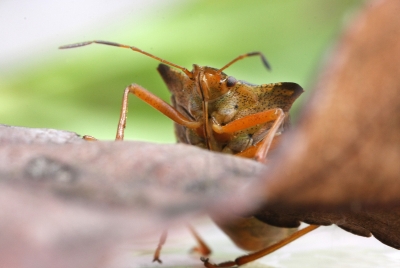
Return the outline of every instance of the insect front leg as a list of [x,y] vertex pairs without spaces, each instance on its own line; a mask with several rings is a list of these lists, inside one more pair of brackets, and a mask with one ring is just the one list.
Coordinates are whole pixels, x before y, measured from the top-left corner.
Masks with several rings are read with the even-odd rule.
[[[268,129],[268,133],[262,140],[262,141],[253,146],[248,147],[243,151],[237,154],[239,156],[253,156],[256,160],[261,162],[265,161],[268,151],[276,134],[283,123],[285,118],[285,114],[282,109],[276,108],[245,116],[241,118],[235,120],[223,126],[220,125],[215,122],[213,123],[212,128],[216,133],[221,134],[233,134],[233,133],[245,130],[260,124],[264,124],[269,122],[273,122],[272,126]],[[243,137],[249,141],[250,141],[250,137]],[[238,142],[242,142],[239,139]]]
[[157,247],[154,254],[153,261],[154,262],[162,263],[161,259],[160,258],[161,249],[164,244],[165,244],[167,237],[168,230],[164,230],[161,236]]
[[87,141],[96,141],[98,140],[94,137],[89,135],[84,135],[82,138]]
[[124,92],[117,132],[116,136],[116,140],[123,140],[124,136],[124,130],[126,126],[126,122],[128,110],[128,96],[130,92],[145,102],[168,117],[176,123],[191,129],[200,129],[203,123],[194,121],[188,119],[173,107],[158,97],[137,84],[132,84],[126,88]]
[[200,254],[203,257],[205,257],[211,254],[211,250],[209,247],[199,235],[193,227],[189,224],[187,224],[187,226],[189,230],[192,234],[193,236],[196,240],[198,245],[192,249],[192,252],[196,252]]
[[276,118],[266,137],[263,139],[254,157],[256,161],[263,162],[266,160],[266,157],[276,133],[277,133],[282,124],[283,124],[285,117],[284,111],[280,109],[276,109],[275,114]]

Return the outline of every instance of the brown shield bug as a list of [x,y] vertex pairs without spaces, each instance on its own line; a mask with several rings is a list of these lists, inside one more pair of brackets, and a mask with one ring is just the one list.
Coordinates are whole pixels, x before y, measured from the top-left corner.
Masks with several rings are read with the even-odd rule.
[[[146,52],[135,47],[106,41],[90,41],[59,47],[63,49],[80,47],[96,43],[130,49],[162,62],[157,69],[171,93],[171,105],[137,84],[132,84],[125,88],[117,131],[116,140],[123,140],[128,108],[128,94],[132,93],[174,121],[176,138],[180,142],[190,144],[213,151],[232,154],[238,156],[251,158],[264,163],[269,149],[279,140],[280,134],[289,126],[289,111],[293,103],[304,90],[297,84],[290,82],[285,82],[255,85],[239,80],[222,72],[234,63],[242,59],[253,56],[259,56],[265,68],[270,69],[268,62],[262,53],[254,52],[241,55],[235,58],[223,67],[218,69],[194,64],[192,71]],[[224,263],[217,265],[211,264],[206,258],[202,259],[206,267],[227,267],[244,264],[259,258],[273,251],[318,227],[312,225],[296,232],[295,228],[287,229],[270,226],[252,217],[238,219],[228,223],[219,222],[216,218],[217,223],[239,247],[256,252],[238,258],[234,261]],[[204,256],[211,252],[194,231],[190,228],[200,244],[198,251]],[[159,261],[160,248],[167,237],[164,231],[153,260]],[[257,228],[257,235],[252,231]],[[89,135],[85,139],[92,139]]]

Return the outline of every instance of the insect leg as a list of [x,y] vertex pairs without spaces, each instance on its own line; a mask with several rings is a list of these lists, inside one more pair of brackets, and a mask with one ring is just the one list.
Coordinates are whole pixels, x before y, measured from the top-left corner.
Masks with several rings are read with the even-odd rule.
[[82,138],[87,141],[97,141],[97,139],[92,136],[88,135],[84,135]]
[[229,134],[249,128],[259,124],[270,122],[276,120],[281,116],[284,118],[284,114],[283,110],[279,108],[276,108],[249,115],[243,117],[230,122],[222,126],[214,122],[212,128],[216,133],[220,134],[225,133]]
[[119,122],[118,125],[116,137],[116,140],[123,140],[124,136],[124,130],[126,125],[126,121],[128,110],[128,96],[130,92],[135,95],[142,100],[168,117],[176,123],[191,129],[198,129],[202,126],[202,122],[196,122],[188,119],[173,107],[158,97],[137,84],[132,84],[126,88],[124,92]]
[[[262,142],[248,148],[241,152],[235,154],[235,156],[243,157],[248,158],[254,158],[254,157],[262,144]],[[275,136],[272,141],[269,150],[271,150],[278,146],[280,142],[281,136]]]
[[320,226],[317,225],[310,225],[296,232],[284,239],[266,248],[256,252],[236,258],[235,261],[231,261],[218,264],[212,264],[205,258],[200,259],[204,262],[205,267],[213,268],[214,267],[230,267],[243,265],[247,263],[251,262],[267,255],[279,249],[293,241],[314,230]]
[[196,240],[198,245],[197,247],[193,248],[192,252],[193,251],[197,252],[202,256],[207,256],[211,254],[211,250],[208,246],[199,235],[193,227],[189,224],[187,224],[188,228]]
[[256,161],[263,162],[266,160],[266,157],[271,145],[274,138],[281,125],[283,124],[285,117],[284,111],[280,109],[276,109],[276,120],[275,120],[273,125],[272,126],[269,130],[267,136],[262,140],[260,145],[254,157]]
[[[281,108],[277,108],[253,114],[240,118],[229,123],[223,126],[213,123],[212,128],[215,132],[220,134],[225,133],[229,134],[252,127],[256,125],[274,121],[273,125],[269,130],[267,136],[258,144],[257,144],[254,156],[256,160],[261,162],[265,160],[268,151],[271,145],[276,133],[283,122],[285,118],[285,114]],[[255,148],[251,147],[250,146],[249,151],[254,150]],[[248,152],[243,154],[244,156],[248,155]]]
[[154,254],[153,261],[153,262],[157,261],[158,263],[162,263],[161,259],[159,258],[160,256],[162,246],[165,244],[167,236],[167,230],[164,230],[161,235],[159,242]]

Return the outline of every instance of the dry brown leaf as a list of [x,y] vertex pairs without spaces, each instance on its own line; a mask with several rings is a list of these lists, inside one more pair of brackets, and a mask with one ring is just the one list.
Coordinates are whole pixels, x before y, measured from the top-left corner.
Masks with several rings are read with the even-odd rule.
[[400,169],[400,18],[400,1],[372,1],[344,34],[331,56],[310,100],[306,105],[298,126],[284,141],[280,155],[272,161],[270,170],[259,183],[255,189],[263,189],[261,194],[265,206],[258,214],[259,219],[281,226],[295,225],[299,221],[320,224],[336,224],[349,231],[361,235],[367,236],[371,233],[384,244],[400,249],[400,219],[399,215]]

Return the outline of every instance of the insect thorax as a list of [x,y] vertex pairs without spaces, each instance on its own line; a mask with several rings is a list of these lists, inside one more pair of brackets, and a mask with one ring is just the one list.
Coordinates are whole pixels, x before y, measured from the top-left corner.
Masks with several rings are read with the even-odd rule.
[[[301,87],[294,83],[276,83],[260,85],[253,85],[243,81],[239,81],[213,68],[194,65],[191,78],[181,72],[161,64],[158,69],[172,95],[171,100],[173,106],[189,120],[203,123],[203,129],[190,129],[175,123],[175,133],[179,142],[190,144],[215,151],[230,153],[239,153],[259,143],[267,134],[273,123],[272,121],[237,130],[231,133],[217,133],[211,129],[213,125],[224,126],[238,119],[272,109],[281,108],[287,116],[292,103],[302,92]],[[288,115],[286,119],[278,135],[288,123]]]

